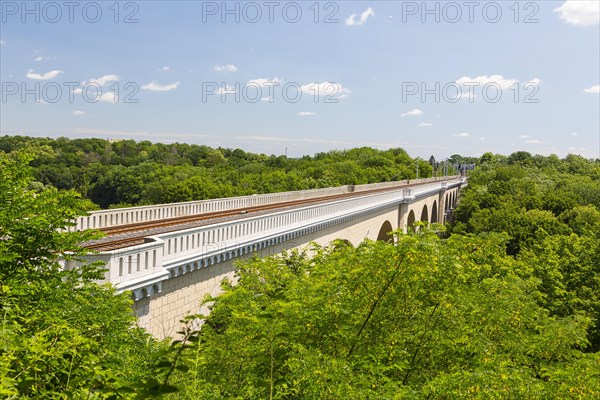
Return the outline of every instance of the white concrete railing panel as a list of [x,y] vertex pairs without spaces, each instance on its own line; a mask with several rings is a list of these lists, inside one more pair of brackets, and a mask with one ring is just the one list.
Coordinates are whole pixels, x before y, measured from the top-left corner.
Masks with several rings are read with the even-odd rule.
[[401,185],[407,183],[419,183],[444,180],[446,178],[427,178],[417,180],[388,182],[358,185],[348,185],[339,187],[286,192],[217,199],[204,200],[188,202],[145,206],[117,209],[102,210],[90,212],[88,216],[78,217],[72,230],[98,229],[136,223],[160,220],[184,216],[229,210],[296,200],[306,199],[352,192],[358,192]]

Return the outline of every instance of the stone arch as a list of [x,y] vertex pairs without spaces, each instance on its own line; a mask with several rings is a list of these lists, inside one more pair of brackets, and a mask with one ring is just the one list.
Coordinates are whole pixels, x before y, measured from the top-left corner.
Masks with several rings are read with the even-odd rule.
[[414,224],[416,219],[415,214],[413,210],[410,210],[410,211],[407,217],[407,230],[414,230]]
[[393,231],[393,228],[391,224],[387,219],[382,225],[379,231],[377,238],[378,241],[382,241],[390,243],[393,242],[393,238],[389,233]]
[[420,221],[425,222],[429,222],[428,208],[426,204],[422,208]]
[[335,239],[332,243],[334,252],[335,251],[346,247],[354,247],[352,243],[349,240],[345,239]]
[[432,206],[431,216],[430,221],[431,219],[431,223],[437,223],[438,221],[438,209],[437,202],[435,199]]

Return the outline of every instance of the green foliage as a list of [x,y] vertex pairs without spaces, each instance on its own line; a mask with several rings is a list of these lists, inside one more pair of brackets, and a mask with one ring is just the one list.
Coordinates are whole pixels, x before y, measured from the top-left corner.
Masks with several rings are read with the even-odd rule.
[[[225,284],[223,295],[205,300],[213,308],[188,356],[191,369],[177,378],[182,390],[176,398],[190,399],[259,398],[281,399],[286,398],[327,399],[352,398],[521,398],[544,399],[582,392],[589,396],[600,394],[600,379],[594,367],[600,361],[596,355],[585,356],[580,350],[587,346],[586,332],[591,320],[583,315],[553,316],[539,304],[539,280],[514,274],[520,263],[503,251],[507,237],[500,235],[456,236],[443,240],[426,228],[419,234],[397,236],[397,243],[365,242],[358,247],[337,245],[327,248],[313,247],[311,257],[297,252],[267,259],[255,259],[238,266],[238,285]],[[581,371],[593,372],[582,376]]]
[[593,323],[588,331],[589,346],[588,351],[597,351],[600,347],[600,185],[596,172],[600,163],[569,155],[562,161],[555,156],[545,157],[537,156],[531,157],[523,153],[515,153],[507,160],[508,166],[503,162],[485,166],[473,173],[454,216],[456,221],[450,226],[450,232],[463,234],[467,233],[504,232],[510,236],[507,246],[507,253],[514,256],[521,262],[518,271],[521,276],[530,276],[539,280],[541,297],[538,302],[553,315],[564,317],[582,315],[590,319]]
[[85,265],[75,269],[65,268],[85,254],[79,243],[97,236],[92,232],[67,232],[71,220],[84,212],[90,205],[73,192],[60,192],[50,186],[41,190],[30,190],[32,179],[28,165],[34,156],[20,151],[9,155],[0,153],[0,301],[2,324],[0,331],[0,393],[3,398],[77,399],[82,398],[130,398],[121,388],[138,385],[146,380],[152,364],[156,346],[146,333],[135,326],[130,297],[126,294],[118,295],[111,286],[95,283],[105,275],[99,265]]

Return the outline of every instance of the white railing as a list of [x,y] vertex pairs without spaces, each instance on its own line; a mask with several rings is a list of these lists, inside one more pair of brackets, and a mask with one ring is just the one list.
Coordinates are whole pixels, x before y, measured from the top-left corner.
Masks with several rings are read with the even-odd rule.
[[104,210],[90,212],[89,215],[77,218],[75,226],[70,229],[74,230],[97,229],[135,223],[153,221],[184,216],[201,214],[263,205],[289,201],[306,199],[331,195],[397,186],[408,183],[419,183],[442,180],[446,178],[428,178],[416,180],[388,182],[358,185],[350,185],[331,188],[317,189],[246,196],[186,202]]

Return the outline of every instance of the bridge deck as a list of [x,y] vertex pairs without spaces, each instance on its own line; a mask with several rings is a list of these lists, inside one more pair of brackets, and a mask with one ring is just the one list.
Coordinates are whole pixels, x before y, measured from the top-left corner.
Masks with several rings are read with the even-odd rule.
[[425,180],[395,182],[393,186],[381,187],[369,190],[368,185],[360,185],[357,191],[353,191],[330,195],[324,195],[296,200],[275,202],[269,204],[236,208],[229,210],[186,215],[158,220],[153,220],[114,226],[98,229],[108,236],[98,240],[85,243],[84,247],[100,251],[110,251],[143,244],[148,236],[218,223],[257,216],[304,206],[318,204],[347,198],[365,196],[373,194],[418,186],[426,182],[433,182],[447,178],[434,179]]

